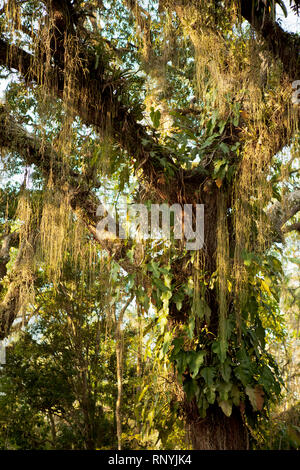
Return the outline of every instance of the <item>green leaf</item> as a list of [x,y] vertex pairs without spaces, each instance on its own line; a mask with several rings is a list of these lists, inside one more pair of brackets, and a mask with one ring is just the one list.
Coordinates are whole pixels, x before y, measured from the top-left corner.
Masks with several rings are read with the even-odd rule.
[[199,370],[203,363],[206,352],[204,351],[196,351],[198,352],[193,351],[193,354],[189,362],[189,367],[191,374],[192,378],[196,378],[196,377],[198,374]]
[[219,402],[219,405],[224,413],[227,417],[230,417],[232,412],[232,402],[229,400],[224,401],[224,400]]
[[160,274],[159,265],[152,260],[151,260],[150,264],[147,265],[148,270],[152,272],[153,272],[153,273],[156,278],[160,278]]
[[250,382],[252,378],[252,374],[250,369],[248,368],[246,364],[242,364],[237,367],[236,367],[234,371],[235,375],[242,383],[245,387]]
[[264,365],[263,368],[261,376],[259,381],[263,386],[266,391],[269,392],[272,390],[275,380],[275,378],[272,371],[271,370],[267,365]]
[[219,145],[219,146],[222,151],[226,154],[228,154],[230,150],[229,149],[228,145],[223,142]]
[[209,406],[208,400],[206,398],[203,393],[199,396],[197,403],[199,410],[200,417],[205,418],[206,414],[206,411]]
[[185,295],[183,291],[181,290],[179,290],[173,295],[172,300],[176,305],[176,308],[180,311],[182,307],[182,305]]
[[225,359],[226,361],[227,353],[226,355],[228,345],[227,342],[215,341],[212,345],[212,350],[218,357],[221,363],[224,363]]
[[296,264],[300,265],[300,259],[294,258],[289,258],[289,261]]
[[183,346],[183,341],[184,341],[182,337],[178,338],[175,338],[173,341],[172,346],[173,344],[172,358],[174,358],[181,350]]
[[232,385],[231,383],[220,383],[217,388],[220,396],[220,400],[224,401],[228,400],[230,389],[231,391]]
[[195,324],[195,320],[194,316],[191,315],[189,319],[189,321],[187,327],[187,334],[190,339],[193,339],[194,335]]
[[241,381],[244,386],[246,386],[251,383],[252,379],[253,376],[256,371],[256,369],[255,364],[252,363],[244,348],[240,348],[240,349],[237,353],[236,357],[239,364],[235,369],[234,367],[234,373],[237,378]]
[[211,313],[211,310],[209,306],[206,301],[202,298],[196,295],[193,301],[192,310],[195,316],[196,316],[201,319],[204,318],[208,321],[209,321]]
[[253,323],[258,310],[258,306],[257,299],[253,296],[251,296],[248,301],[247,304],[247,308],[250,313],[250,318]]
[[164,356],[167,352],[169,349],[171,343],[172,337],[171,333],[169,332],[167,332],[164,337],[164,342],[162,348],[162,356]]
[[240,392],[238,387],[234,384],[233,383],[231,390],[231,395],[233,403],[235,406],[239,406],[240,402]]
[[228,163],[226,159],[222,159],[220,160],[216,160],[214,163],[214,167],[215,173],[219,173],[218,172],[222,166],[226,165]]
[[202,369],[200,373],[201,375],[204,379],[207,385],[210,386],[213,384],[216,372],[215,368],[211,367],[206,367]]
[[138,402],[140,402],[147,391],[149,387],[149,385],[146,385],[143,389],[138,398]]
[[157,128],[159,127],[160,123],[161,113],[159,109],[156,110],[156,112],[152,106],[151,108],[150,117],[152,121],[154,127]]
[[209,404],[213,404],[215,402],[216,396],[215,387],[209,387],[206,392],[206,397]]
[[148,413],[147,420],[149,423],[149,424],[151,428],[152,424],[154,418],[154,414],[155,410],[153,409]]
[[211,136],[201,145],[200,150],[202,150],[206,148],[212,144],[216,137],[218,137],[218,134],[215,133]]
[[162,280],[155,278],[153,278],[153,283],[159,288],[161,292],[165,292],[169,291],[169,289],[164,283]]
[[239,115],[236,115],[233,120],[233,124],[236,128],[238,126],[239,122]]
[[228,362],[226,362],[220,365],[221,374],[225,382],[229,382],[231,374],[231,367]]
[[187,362],[186,364],[186,355],[185,351],[180,351],[176,356],[176,362],[177,370],[180,377],[186,369]]
[[189,400],[190,402],[195,395],[196,395],[198,388],[198,386],[196,380],[192,379],[188,379],[184,382],[183,386],[185,394],[186,393],[188,402]]
[[265,347],[265,330],[262,325],[261,321],[259,319],[259,323],[255,330],[257,338],[260,343],[262,349],[266,348]]
[[221,120],[218,124],[219,128],[219,133],[222,134],[223,134],[224,129],[226,124],[226,121]]
[[245,389],[245,391],[248,396],[254,411],[258,410],[257,409],[256,404],[256,393],[254,388],[252,387],[247,386]]

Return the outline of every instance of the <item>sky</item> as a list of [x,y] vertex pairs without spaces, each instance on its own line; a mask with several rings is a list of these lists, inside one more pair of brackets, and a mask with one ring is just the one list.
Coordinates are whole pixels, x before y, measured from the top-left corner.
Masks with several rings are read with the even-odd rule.
[[300,33],[300,17],[297,17],[290,8],[289,1],[284,2],[287,8],[288,12],[288,16],[286,19],[280,7],[277,7],[277,13],[278,19],[280,19],[285,30],[290,31],[288,32]]

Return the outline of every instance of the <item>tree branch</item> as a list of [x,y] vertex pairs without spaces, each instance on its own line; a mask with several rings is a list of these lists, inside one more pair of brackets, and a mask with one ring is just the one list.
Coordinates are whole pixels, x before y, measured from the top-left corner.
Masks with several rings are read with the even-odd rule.
[[280,243],[283,239],[283,234],[287,233],[293,230],[299,231],[300,223],[295,223],[291,224],[285,227],[284,226],[288,221],[300,211],[300,190],[296,190],[287,194],[283,197],[281,202],[277,201],[274,203],[268,211],[268,216],[270,217],[274,235],[274,241],[279,241]]
[[288,233],[292,231],[296,231],[300,232],[300,222],[297,223],[291,224],[290,224],[285,227],[284,226],[283,233]]
[[257,9],[256,2],[253,0],[241,0],[240,2],[241,14],[251,25],[259,35],[263,37],[268,48],[275,58],[279,58],[284,66],[284,71],[290,78],[291,82],[300,78],[300,37],[296,34],[287,32],[282,29],[280,25],[273,20],[266,8],[264,14],[260,14]]
[[[46,179],[52,174],[55,184],[56,190],[62,193],[67,194],[70,206],[74,213],[82,220],[101,248],[109,252],[125,271],[129,273],[141,271],[139,267],[126,256],[127,251],[132,246],[130,240],[126,240],[126,247],[123,240],[117,239],[113,240],[98,238],[97,233],[97,226],[99,219],[96,214],[100,201],[87,185],[82,176],[70,171],[68,177],[61,172],[61,159],[49,145],[42,145],[37,138],[26,131],[8,113],[4,106],[0,104],[0,147],[6,147],[9,151],[18,153],[27,165],[36,165]],[[20,248],[18,256],[13,269],[9,276],[10,280],[8,289],[0,305],[0,340],[7,336],[20,308],[20,297],[24,288],[24,279],[22,275],[22,265],[24,256],[29,255],[26,251],[28,245],[23,243]],[[12,243],[17,235],[12,232],[9,241],[7,237],[3,240],[2,249],[0,255],[3,259],[5,269],[4,276],[6,275],[7,254],[10,246],[9,242]],[[144,282],[147,283],[147,276],[144,275]]]
[[[12,231],[14,232],[7,233],[3,236],[2,240],[2,244],[0,252],[0,280],[1,280],[6,276],[7,272],[7,268],[6,266],[10,259],[10,248],[12,247],[16,247],[19,241],[19,233],[16,231]],[[0,292],[1,292],[3,288],[2,284],[0,284]]]
[[57,191],[67,194],[70,206],[73,211],[85,224],[87,228],[101,247],[110,253],[120,264],[125,271],[130,272],[136,272],[138,268],[135,264],[130,262],[129,258],[126,255],[127,250],[131,248],[131,241],[126,239],[126,247],[121,239],[115,238],[114,240],[104,239],[99,239],[97,235],[97,225],[100,218],[96,215],[97,209],[101,204],[97,197],[91,190],[87,183],[81,175],[71,171],[67,172],[62,170],[62,158],[54,151],[50,145],[41,145],[38,138],[24,130],[7,111],[6,107],[0,104],[0,147],[6,147],[9,151],[18,153],[24,160],[27,165],[36,165],[47,180],[52,174]]
[[[65,46],[66,38],[62,39],[65,33],[69,36],[69,43],[73,42],[78,49],[76,53],[79,61],[73,71],[72,84],[72,91],[68,90],[68,104],[86,125],[94,125],[99,133],[110,133],[122,149],[132,157],[135,168],[142,169],[145,176],[153,187],[157,186],[157,172],[164,172],[166,167],[172,168],[173,175],[170,187],[174,187],[173,196],[176,200],[177,185],[182,179],[169,151],[165,150],[149,132],[147,128],[138,122],[142,117],[141,109],[136,105],[134,109],[126,104],[130,101],[125,91],[127,79],[123,78],[121,72],[107,74],[107,65],[104,55],[98,55],[94,50],[83,45],[71,24],[76,18],[76,13],[72,5],[66,0],[59,2],[55,0],[48,0],[47,4],[50,17],[54,18],[54,27],[58,20],[59,38],[50,41],[50,47],[54,62],[51,67],[44,65],[44,74],[35,70],[34,62],[35,57],[14,45],[9,46],[4,39],[0,39],[0,65],[18,70],[24,77],[27,82],[33,81],[46,87],[63,99],[63,93],[68,85],[66,81],[65,64],[62,56],[58,58],[59,53]],[[160,194],[163,188],[159,187]]]
[[0,341],[7,337],[13,323],[21,309],[24,299],[24,295],[28,295],[28,291],[33,280],[30,273],[28,271],[28,260],[32,258],[32,254],[35,244],[36,237],[34,231],[30,235],[30,239],[26,241],[22,241],[18,254],[11,271],[8,276],[9,280],[8,288],[0,304]]

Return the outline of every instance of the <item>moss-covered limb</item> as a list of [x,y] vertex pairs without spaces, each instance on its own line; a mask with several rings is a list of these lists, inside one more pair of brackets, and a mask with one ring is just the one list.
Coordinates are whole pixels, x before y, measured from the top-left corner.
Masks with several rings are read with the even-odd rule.
[[8,42],[0,37],[0,62],[1,66],[6,66],[10,68],[18,70],[24,77],[24,78],[32,75],[31,73],[29,74],[30,69],[33,58],[33,56],[22,49],[14,45],[10,46]]
[[[299,54],[300,46],[300,37],[296,34],[284,31],[282,27],[274,21],[272,14],[265,2],[260,2],[260,9],[256,0],[237,0],[235,1],[243,18],[248,21],[255,30],[264,40],[267,47],[275,59],[279,58],[283,64],[284,70],[291,82],[299,78],[300,74],[300,58]],[[186,8],[192,7],[199,10],[201,15],[202,2],[186,2],[186,0],[176,0],[168,3],[174,7],[179,17],[183,15]],[[230,2],[225,2],[223,8],[227,9],[231,7]],[[208,7],[212,14],[214,7],[214,1]],[[196,24],[194,20],[189,26],[194,29]],[[222,11],[219,6],[219,14]]]
[[296,231],[300,233],[300,222],[297,223],[291,224],[290,224],[285,227],[284,227],[283,231],[284,233],[288,233],[292,231]]
[[[56,154],[54,159],[54,150],[48,145],[41,146],[38,140],[38,138],[26,131],[9,113],[4,105],[0,105],[0,120],[1,142],[1,147],[17,153],[23,157],[28,165],[34,164],[41,169],[42,173],[46,176],[52,171],[57,175],[62,173],[62,160]],[[70,176],[76,177],[75,173],[71,172]]]
[[282,216],[281,221],[283,226],[290,218],[291,218],[295,215],[300,211],[300,190],[295,190],[285,195],[281,203],[282,211]]
[[[92,124],[102,132],[110,132],[123,150],[127,152],[134,160],[136,168],[143,169],[144,175],[156,191],[159,198],[173,202],[178,202],[178,194],[189,193],[186,186],[191,185],[194,179],[199,188],[201,176],[195,171],[195,177],[190,179],[194,172],[180,170],[176,165],[169,151],[159,144],[146,127],[140,124],[137,119],[136,110],[131,110],[126,103],[126,79],[113,80],[104,72],[107,68],[104,56],[97,57],[97,68],[95,67],[96,59],[95,52],[92,47],[87,47],[84,52],[80,51],[83,67],[77,67],[72,83],[77,87],[68,91],[68,105],[73,107],[74,112],[78,114],[87,125]],[[46,86],[64,100],[65,87],[67,87],[65,73],[60,66],[48,68],[47,73],[53,75],[45,80],[42,74],[36,72],[34,65],[36,58],[15,46],[11,48],[4,41],[0,39],[0,63],[19,70],[28,81],[33,80]],[[161,186],[158,177],[160,173],[164,174],[166,168],[171,168],[173,176],[169,176],[170,184]],[[281,139],[282,146],[288,144],[289,135],[286,139]],[[277,146],[274,153],[281,149]],[[74,14],[69,18],[75,18]],[[276,135],[282,135],[281,131]]]
[[287,74],[292,82],[300,77],[300,57],[299,53],[300,47],[300,37],[298,35],[284,31],[279,24],[273,21],[267,9],[263,15],[258,13],[254,0],[241,0],[240,3],[241,14],[251,25],[256,31],[259,34],[263,37],[268,48],[272,53],[275,58],[279,58],[283,65],[285,73]]
[[0,106],[0,146],[7,148],[8,151],[18,153],[24,160],[27,165],[35,165],[40,170],[47,181],[51,173],[56,190],[67,196],[70,207],[74,212],[85,224],[89,231],[100,245],[102,249],[113,255],[115,260],[119,262],[123,269],[128,272],[134,272],[138,269],[129,259],[126,255],[126,251],[132,246],[130,240],[126,240],[126,248],[123,240],[117,239],[113,240],[105,239],[98,239],[96,230],[99,218],[96,214],[100,201],[89,187],[83,177],[71,170],[67,172],[61,168],[62,165],[60,156],[54,151],[50,145],[46,145],[41,143],[38,138],[29,133],[9,115],[4,106]]
[[[17,70],[22,76],[26,84],[29,85],[33,82],[40,84],[43,77],[41,70],[43,66],[42,62],[40,65],[40,71],[36,70],[33,65],[35,58],[32,54],[13,44],[11,46],[8,41],[0,37],[0,65],[8,68],[9,69]],[[48,77],[48,85],[52,84],[52,88],[47,91],[55,92],[58,97],[62,98],[62,95],[64,84],[63,72],[54,68],[51,72],[47,71]],[[49,73],[51,73],[51,77],[49,77]]]
[[28,240],[22,240],[19,248],[18,255],[8,276],[8,288],[0,303],[0,340],[1,340],[8,336],[11,327],[18,314],[22,312],[22,306],[27,303],[28,299],[32,294],[33,277],[32,276],[31,263],[33,259],[33,253],[36,240],[36,234],[33,230]]
[[[127,152],[130,158],[134,159],[135,167],[143,170],[144,175],[155,189],[158,179],[156,174],[164,172],[166,167],[171,167],[173,175],[171,179],[177,188],[179,183],[182,179],[169,151],[165,150],[142,124],[138,123],[135,112],[122,103],[122,93],[120,85],[108,79],[106,80],[95,72],[95,57],[90,55],[88,68],[77,70],[76,83],[78,88],[70,91],[69,107],[73,109],[74,113],[78,114],[84,123],[88,125],[93,125],[102,133],[110,132],[121,148]],[[48,87],[48,91],[53,92],[61,98],[63,98],[65,87],[65,77],[58,68],[51,69],[51,76],[45,81],[43,76],[35,71],[33,64],[35,59],[32,55],[15,46],[11,48],[5,41],[0,39],[0,64],[18,70],[28,82],[33,81]],[[169,199],[167,194],[164,199]],[[176,188],[174,194],[178,192]]]
[[66,28],[73,30],[75,25],[77,24],[77,20],[78,18],[74,7],[69,0],[42,0],[48,10],[49,13],[53,12],[55,18],[57,22],[57,27],[61,33],[65,32]]
[[20,287],[17,282],[11,282],[8,290],[4,298],[0,304],[0,340],[2,340],[7,336],[14,321],[16,317],[18,302],[19,297]]
[[48,17],[47,19],[49,31],[48,30],[49,38],[49,46],[52,58],[55,64],[62,69],[64,68],[65,55],[66,49],[66,40],[67,34],[74,36],[76,36],[76,28],[78,25],[78,15],[73,5],[67,0],[43,0],[42,3],[44,3],[48,13]]
[[[9,262],[10,258],[10,248],[13,247],[17,247],[19,243],[19,232],[17,231],[12,231],[14,232],[5,233],[1,240],[0,259],[0,280],[1,280],[6,276],[7,272],[7,263]],[[4,286],[0,285],[0,292],[2,291],[3,287]]]
[[97,223],[96,212],[99,202],[87,186],[84,178],[72,171],[66,172],[65,166],[62,170],[62,160],[58,154],[54,151],[50,145],[44,144],[42,145],[38,138],[25,130],[8,112],[3,104],[0,108],[0,144],[2,148],[6,148],[8,151],[18,153],[24,160],[27,165],[33,164],[39,168],[46,179],[48,179],[51,173],[55,181],[56,187],[63,191],[68,191],[70,194],[70,203],[75,210],[79,210],[80,203],[82,210],[85,215],[85,221],[95,233]]
[[268,216],[270,217],[272,224],[272,230],[274,237],[275,241],[282,240],[284,234],[293,231],[300,231],[300,223],[293,223],[288,225],[284,225],[300,211],[300,190],[296,190],[286,194],[282,199],[281,202],[277,201],[272,205],[268,211]]
[[[166,3],[168,8],[175,11],[185,34],[188,35],[194,47],[197,83],[200,100],[204,100],[207,92],[207,85],[202,86],[206,79],[216,90],[216,102],[220,112],[226,119],[232,112],[235,102],[239,104],[240,119],[237,128],[231,125],[225,126],[222,137],[228,145],[233,145],[236,140],[244,146],[251,139],[253,147],[258,142],[268,140],[267,154],[270,161],[284,146],[289,145],[296,126],[300,124],[300,106],[292,106],[291,98],[293,77],[288,75],[288,69],[283,71],[277,56],[269,53],[261,40],[251,42],[246,34],[242,41],[242,45],[245,49],[242,62],[239,56],[239,45],[232,47],[233,41],[226,35],[231,28],[236,27],[240,20],[240,16],[233,16],[231,20],[229,3],[225,2],[226,6],[219,6],[218,15],[222,14],[227,18],[224,25],[211,23],[207,25],[205,21],[213,2],[191,1],[178,0]],[[248,61],[253,63],[253,67],[256,71],[256,75],[251,75],[245,66]],[[296,47],[292,52],[297,59],[300,53]],[[249,95],[239,93],[243,87],[249,91]],[[295,38],[293,34],[286,33],[282,31],[291,40]],[[278,94],[278,106],[273,106]],[[228,102],[228,94],[232,97],[232,101]],[[274,80],[276,84],[276,92],[274,93]],[[215,161],[219,155],[215,153]]]
[[[178,194],[182,194],[185,177],[189,178],[192,172],[183,170],[176,165],[176,155],[173,155],[159,143],[152,130],[138,122],[143,117],[139,105],[130,106],[130,100],[126,90],[129,80],[120,76],[117,80],[108,69],[107,58],[104,53],[95,50],[91,43],[83,45],[80,36],[81,26],[76,29],[79,12],[76,12],[70,2],[47,1],[49,16],[48,44],[40,42],[35,48],[36,57],[16,46],[11,46],[4,40],[0,38],[0,64],[17,70],[21,73],[27,82],[33,81],[43,86],[49,92],[54,93],[65,102],[65,106],[71,108],[74,114],[78,114],[85,124],[95,126],[100,133],[109,133],[133,161],[136,169],[143,170],[144,175],[154,190],[157,189],[157,196],[163,200],[168,200],[172,203],[177,201]],[[164,174],[169,181],[168,185],[160,185],[158,175]],[[43,62],[49,53],[49,47],[53,62],[50,66]],[[69,49],[69,61],[63,56],[67,42]],[[68,76],[72,76],[71,83],[68,83]]]
[[[154,188],[157,180],[157,173],[164,172],[166,167],[172,167],[173,181],[181,181],[181,177],[169,151],[165,150],[149,130],[138,122],[142,117],[142,112],[138,105],[131,106],[129,97],[126,92],[127,80],[117,73],[117,77],[108,68],[108,59],[103,50],[100,54],[94,47],[90,41],[88,45],[81,39],[89,36],[80,19],[85,12],[78,7],[73,5],[67,0],[60,2],[53,0],[47,0],[43,2],[48,10],[46,41],[35,46],[35,52],[38,56],[34,57],[15,47],[10,48],[3,40],[0,44],[0,63],[17,69],[24,76],[44,86],[49,88],[65,101],[66,106],[73,109],[74,113],[79,115],[84,123],[88,125],[94,125],[100,133],[108,133],[113,136],[120,146],[134,160],[136,168],[141,169]],[[45,72],[40,71],[41,59],[49,61],[49,52],[53,61],[50,66],[44,63]]]
[[[97,224],[100,218],[95,215],[100,202],[87,185],[83,178],[72,172],[61,171],[61,159],[49,145],[42,144],[37,138],[26,131],[7,112],[4,106],[0,107],[0,146],[10,152],[15,152],[23,158],[25,164],[30,165],[34,164],[41,172],[47,181],[51,173],[54,186],[54,190],[61,193],[68,201],[70,209],[83,221],[87,228],[101,248],[107,251],[120,265],[128,273],[139,272],[140,268],[125,255],[132,245],[130,240],[126,240],[126,247],[123,240],[116,239],[114,240],[97,238]],[[19,241],[19,234],[15,232],[3,238],[0,253],[0,260],[3,277],[8,276],[8,288],[6,289],[2,286],[3,297],[0,303],[0,340],[4,338],[9,334],[12,324],[22,309],[22,305],[25,304],[32,289],[33,282],[31,264],[34,259],[34,252],[36,244],[36,235],[34,230],[27,235],[25,240],[22,236],[17,258],[12,269],[7,273],[6,265],[8,261],[10,247]],[[144,277],[144,283],[148,283],[145,275]]]

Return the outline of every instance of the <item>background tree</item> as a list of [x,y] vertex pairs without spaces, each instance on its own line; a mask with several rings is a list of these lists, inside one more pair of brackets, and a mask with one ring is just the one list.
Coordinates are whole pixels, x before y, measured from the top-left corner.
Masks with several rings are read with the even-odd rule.
[[[69,259],[63,265],[59,282],[54,285],[42,269],[36,282],[36,292],[34,304],[27,308],[27,314],[20,318],[21,322],[15,324],[11,332],[9,345],[6,350],[6,363],[0,370],[0,444],[2,449],[105,449],[118,448],[133,449],[175,447],[185,437],[182,425],[176,414],[176,407],[168,411],[168,395],[172,398],[170,387],[165,381],[168,377],[159,365],[154,366],[151,349],[155,340],[155,331],[148,335],[146,350],[143,331],[138,332],[133,312],[127,311],[132,298],[122,305],[123,287],[120,278],[107,282],[111,272],[106,256],[100,263],[101,269],[93,280]],[[143,322],[146,326],[150,320],[145,315]],[[140,349],[140,358],[136,353]],[[140,372],[137,378],[138,367]]]

